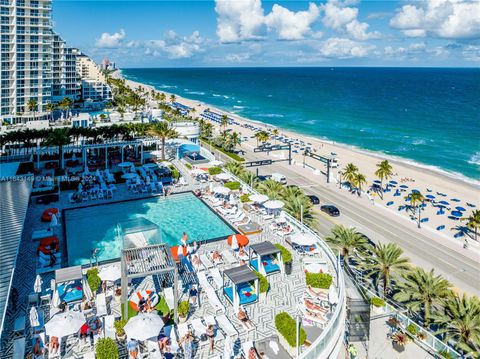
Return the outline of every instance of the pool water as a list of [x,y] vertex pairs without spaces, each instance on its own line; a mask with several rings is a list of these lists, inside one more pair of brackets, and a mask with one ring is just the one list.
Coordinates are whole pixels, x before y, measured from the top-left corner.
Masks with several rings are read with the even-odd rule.
[[188,234],[189,240],[206,241],[219,238],[223,238],[235,232],[205,204],[190,192],[180,194],[175,194],[168,197],[154,197],[146,199],[94,206],[65,211],[66,237],[67,242],[68,262],[69,266],[85,264],[89,263],[93,250],[98,249],[98,261],[103,261],[120,258],[123,240],[117,235],[117,224],[137,218],[144,218],[156,224],[160,228],[162,242],[172,246],[179,245],[184,231]]

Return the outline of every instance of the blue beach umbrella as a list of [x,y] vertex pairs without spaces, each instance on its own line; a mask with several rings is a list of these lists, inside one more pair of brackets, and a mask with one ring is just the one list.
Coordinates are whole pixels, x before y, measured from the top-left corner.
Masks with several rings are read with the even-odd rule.
[[389,181],[390,184],[394,184],[394,185],[398,184],[396,181],[392,180]]
[[460,200],[456,198],[452,198],[451,201],[456,202],[460,202]]
[[401,185],[400,188],[406,189],[409,187],[406,185]]
[[412,189],[411,192],[414,193],[419,193],[421,192],[417,189]]
[[457,210],[462,212],[467,210],[466,209],[460,206],[455,207],[456,209]]
[[379,184],[382,182],[379,180],[375,180],[372,182]]
[[429,199],[433,199],[437,198],[433,195],[429,195],[431,194],[424,196]]
[[449,204],[450,203],[444,200],[441,201],[438,202],[438,203],[443,205],[448,206]]
[[445,225],[441,225],[436,228],[438,231],[445,229]]
[[465,203],[467,204],[467,206],[474,208],[476,207],[476,205],[471,203],[467,203],[469,202]]
[[457,217],[462,217],[463,213],[459,211],[452,211],[451,214],[452,216]]

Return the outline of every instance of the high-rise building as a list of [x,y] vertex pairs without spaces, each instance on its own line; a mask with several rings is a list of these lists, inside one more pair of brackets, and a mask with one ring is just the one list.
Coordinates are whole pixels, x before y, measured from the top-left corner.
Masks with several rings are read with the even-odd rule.
[[79,100],[81,92],[81,80],[76,68],[76,60],[80,53],[79,49],[68,47],[66,43],[58,34],[53,34],[53,41],[52,72],[53,77],[52,86],[52,102],[57,102],[67,97],[74,101]]
[[105,83],[106,82],[106,78],[100,67],[88,56],[84,54],[80,54],[77,58],[76,67],[77,65],[77,73],[80,75],[81,79],[87,79]]
[[[0,120],[8,120],[14,123],[24,122],[29,120],[42,118],[48,115],[44,107],[51,101],[52,89],[52,46],[53,38],[51,16],[51,0],[0,0],[1,52],[1,86],[0,109]],[[35,101],[37,105],[35,110],[30,111],[28,103]]]

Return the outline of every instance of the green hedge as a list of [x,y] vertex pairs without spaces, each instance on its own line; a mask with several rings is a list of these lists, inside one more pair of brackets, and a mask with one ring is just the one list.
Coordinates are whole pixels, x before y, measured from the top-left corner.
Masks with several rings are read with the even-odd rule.
[[211,142],[204,139],[199,140],[208,144],[212,147],[226,155],[236,161],[241,162],[245,161],[245,159],[235,153],[230,152],[218,146]]
[[180,172],[172,165],[170,165],[169,168],[170,169],[172,173],[172,177],[173,179],[177,179],[180,178]]
[[98,274],[98,268],[92,268],[87,271],[87,281],[89,285],[89,286],[93,293],[96,293],[101,284],[101,280]]
[[378,297],[373,297],[371,298],[370,299],[370,303],[376,307],[384,307],[385,305],[385,301],[382,299]]
[[283,263],[291,263],[293,260],[292,254],[288,249],[283,246],[279,244],[275,244],[276,247],[281,251],[282,259]]
[[119,355],[118,348],[114,340],[110,338],[100,338],[97,343],[96,346],[96,358],[99,359],[118,359]]
[[[278,331],[292,347],[296,348],[297,327],[295,319],[291,317],[287,312],[281,312],[275,316],[275,326]],[[304,344],[306,340],[307,336],[305,331],[300,324],[299,343],[300,346]]]
[[217,166],[218,167],[210,167],[208,170],[209,175],[213,176],[216,175],[220,174],[222,171],[222,169],[221,168]]
[[328,289],[329,289],[332,283],[333,279],[331,275],[326,273],[306,273],[306,284],[311,286],[315,288]]
[[239,182],[234,181],[232,182],[228,182],[224,184],[224,187],[228,188],[233,191],[238,190],[240,189],[241,185]]
[[249,202],[250,200],[250,198],[248,194],[244,194],[240,196],[240,201],[243,203]]
[[259,278],[259,289],[260,293],[264,293],[268,291],[269,287],[269,284],[267,278],[255,270],[253,270]]

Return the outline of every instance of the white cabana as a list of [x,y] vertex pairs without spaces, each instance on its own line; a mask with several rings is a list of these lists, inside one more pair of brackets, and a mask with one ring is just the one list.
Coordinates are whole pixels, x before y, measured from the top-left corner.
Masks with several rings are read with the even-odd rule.
[[297,233],[291,237],[291,241],[301,246],[309,246],[314,245],[317,241],[317,240],[313,235],[306,233]]
[[59,338],[73,334],[77,333],[86,321],[85,316],[82,312],[78,311],[68,311],[63,313],[59,313],[52,317],[45,325],[45,331],[48,336],[55,336]]
[[260,204],[265,202],[269,200],[268,196],[261,194],[252,194],[254,195],[250,195],[249,198],[250,200],[256,203],[260,203]]
[[98,274],[100,278],[104,281],[111,281],[113,282],[121,278],[121,274],[120,265],[114,264],[106,266],[105,266],[100,269]]
[[263,205],[265,208],[274,210],[283,208],[284,204],[282,201],[276,200],[270,200],[266,202]]
[[131,318],[124,327],[125,332],[130,339],[136,339],[141,341],[146,340],[153,337],[157,337],[164,325],[163,319],[156,313],[139,313],[138,315]]
[[221,173],[215,176],[216,178],[216,179],[224,181],[231,179],[231,176],[228,174],[224,172]]
[[42,290],[42,284],[43,282],[40,276],[40,275],[37,274],[34,284],[34,292],[36,293],[40,293]]
[[213,192],[216,194],[224,195],[224,196],[229,194],[230,193],[230,189],[220,186],[216,186],[218,187],[213,188]]
[[37,309],[33,306],[32,306],[29,314],[30,324],[32,328],[37,327],[40,325]]

